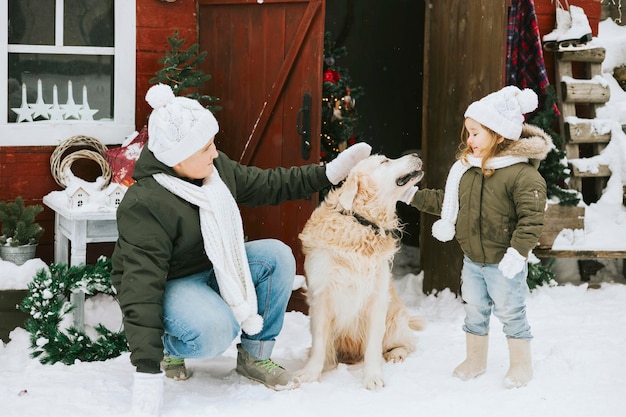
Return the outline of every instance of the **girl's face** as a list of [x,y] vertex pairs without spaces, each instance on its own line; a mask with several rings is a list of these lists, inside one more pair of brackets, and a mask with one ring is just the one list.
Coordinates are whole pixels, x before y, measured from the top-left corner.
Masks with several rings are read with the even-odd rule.
[[218,153],[216,147],[213,137],[208,145],[207,145],[186,159],[174,166],[173,169],[178,175],[192,179],[203,179],[211,175],[214,170],[213,160],[218,157]]
[[470,118],[466,118],[464,123],[466,131],[468,132],[467,143],[468,148],[472,151],[472,156],[481,158],[487,155],[491,148],[502,142],[505,138],[500,137],[494,142],[493,134],[488,130],[475,120]]

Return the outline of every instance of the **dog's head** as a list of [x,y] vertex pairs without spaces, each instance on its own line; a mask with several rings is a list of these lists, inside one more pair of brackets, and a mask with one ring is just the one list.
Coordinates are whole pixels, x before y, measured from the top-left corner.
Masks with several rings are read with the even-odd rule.
[[423,178],[422,162],[417,154],[409,154],[396,159],[390,159],[382,155],[373,155],[359,162],[350,172],[338,194],[338,203],[345,211],[356,211],[357,207],[374,206],[380,210],[395,210],[395,203],[406,193],[407,189],[418,183]]

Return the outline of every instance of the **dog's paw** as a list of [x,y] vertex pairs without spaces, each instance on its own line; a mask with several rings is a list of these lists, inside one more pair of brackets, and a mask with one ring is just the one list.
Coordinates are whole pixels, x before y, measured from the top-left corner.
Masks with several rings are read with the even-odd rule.
[[370,376],[366,376],[364,379],[364,387],[369,390],[377,390],[383,388],[385,385],[382,375],[372,375]]
[[408,350],[402,347],[398,347],[390,350],[384,353],[383,356],[385,360],[385,361],[390,362],[396,363],[404,361],[408,355]]
[[321,377],[321,372],[314,371],[303,368],[295,373],[295,376],[303,383],[320,381]]

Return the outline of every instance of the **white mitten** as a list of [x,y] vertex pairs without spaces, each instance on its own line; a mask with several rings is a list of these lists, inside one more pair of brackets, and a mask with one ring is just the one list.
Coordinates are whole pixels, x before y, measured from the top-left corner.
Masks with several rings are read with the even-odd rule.
[[135,372],[134,377],[132,403],[132,417],[160,417],[163,400],[164,372],[155,374]]
[[349,147],[340,153],[339,153],[337,157],[326,165],[326,176],[334,186],[346,178],[352,168],[360,161],[366,158],[370,155],[372,149],[371,146],[364,142],[360,142]]
[[521,255],[515,248],[509,247],[506,252],[499,264],[498,267],[505,277],[512,279],[516,275],[523,270],[524,267],[527,262],[526,258]]
[[408,205],[411,205],[412,202],[415,194],[419,189],[420,188],[417,185],[410,187],[405,190],[398,200],[399,201],[403,202]]

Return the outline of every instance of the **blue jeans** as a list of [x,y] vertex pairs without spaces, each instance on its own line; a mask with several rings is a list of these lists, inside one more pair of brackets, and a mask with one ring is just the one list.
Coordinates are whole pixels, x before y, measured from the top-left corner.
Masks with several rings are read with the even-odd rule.
[[472,261],[466,255],[464,258],[461,278],[462,282],[461,291],[466,315],[463,330],[469,333],[482,336],[488,334],[491,312],[503,323],[503,331],[507,338],[532,339],[530,328],[526,315],[525,301],[529,291],[526,279],[528,271],[527,266],[511,279],[506,278],[498,268],[498,264],[479,264]]
[[[240,327],[230,308],[221,297],[214,271],[210,269],[193,275],[168,281],[163,298],[163,320],[165,332],[163,338],[165,355],[177,358],[210,358],[221,354],[228,348],[239,334]],[[242,347],[256,359],[266,359],[270,357],[277,336],[282,328],[287,304],[291,295],[296,269],[294,256],[290,248],[279,240],[267,239],[244,243],[252,277],[256,290],[259,314],[264,318],[263,328],[261,332],[253,336],[242,333],[241,338]]]

